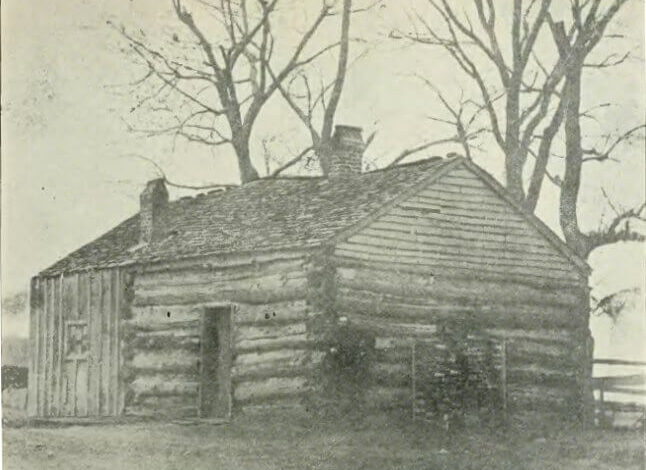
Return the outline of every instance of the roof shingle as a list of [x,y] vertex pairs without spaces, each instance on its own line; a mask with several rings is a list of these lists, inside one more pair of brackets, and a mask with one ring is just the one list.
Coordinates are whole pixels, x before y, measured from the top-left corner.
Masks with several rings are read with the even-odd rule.
[[311,178],[287,178],[261,179],[230,190],[205,194],[170,202],[163,216],[163,232],[159,239],[147,245],[139,245],[139,215],[132,216],[99,238],[77,250],[43,271],[40,275],[52,275],[66,272],[117,265],[173,260],[202,255],[297,247],[304,248],[318,245],[366,218],[415,184],[430,177],[454,159],[443,159],[438,157],[341,179]]

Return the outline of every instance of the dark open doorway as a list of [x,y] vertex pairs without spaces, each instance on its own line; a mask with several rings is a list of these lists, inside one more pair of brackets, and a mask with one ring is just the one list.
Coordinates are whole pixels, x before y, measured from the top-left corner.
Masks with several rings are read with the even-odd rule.
[[199,405],[199,417],[204,418],[226,418],[230,416],[231,406],[231,322],[232,306],[207,308],[203,311],[202,318],[201,341]]

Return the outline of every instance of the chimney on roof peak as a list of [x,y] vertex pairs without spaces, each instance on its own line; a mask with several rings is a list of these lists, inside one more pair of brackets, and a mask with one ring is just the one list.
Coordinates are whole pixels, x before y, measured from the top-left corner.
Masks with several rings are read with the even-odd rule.
[[139,242],[143,244],[147,244],[158,238],[163,224],[161,218],[163,212],[168,204],[169,197],[163,177],[148,182],[145,188],[140,195],[140,203],[139,226],[140,233]]
[[332,150],[329,155],[328,168],[325,175],[329,178],[333,178],[346,177],[361,174],[362,168],[362,159],[365,146],[362,136],[362,129],[359,127],[343,125],[336,125],[334,134],[332,140]]

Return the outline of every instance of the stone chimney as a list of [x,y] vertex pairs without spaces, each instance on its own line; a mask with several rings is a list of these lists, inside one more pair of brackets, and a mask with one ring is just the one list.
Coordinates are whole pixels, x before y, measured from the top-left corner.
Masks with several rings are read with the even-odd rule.
[[148,244],[159,237],[163,224],[161,218],[163,212],[167,206],[169,197],[163,178],[149,181],[140,196],[140,231],[139,242],[143,244]]
[[329,166],[327,176],[330,179],[342,177],[347,177],[361,174],[362,168],[362,160],[363,152],[365,147],[362,136],[362,129],[358,127],[342,125],[337,125],[332,140],[333,147],[329,160]]

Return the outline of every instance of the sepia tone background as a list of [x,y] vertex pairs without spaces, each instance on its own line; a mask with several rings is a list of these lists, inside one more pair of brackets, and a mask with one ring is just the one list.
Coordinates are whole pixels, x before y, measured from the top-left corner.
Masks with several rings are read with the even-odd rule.
[[[15,0],[2,3],[2,298],[25,292],[30,277],[66,254],[93,239],[137,211],[139,194],[147,180],[157,176],[154,166],[136,156],[154,159],[172,180],[192,185],[237,182],[237,167],[233,155],[225,148],[212,149],[164,137],[148,138],[127,131],[134,99],[130,83],[142,74],[123,52],[121,38],[106,22],[141,29],[154,36],[178,29],[169,3],[156,0],[121,0],[112,2]],[[407,29],[410,13],[428,8],[424,0],[388,1],[353,19],[353,60],[336,119],[340,123],[362,126],[366,134],[377,132],[363,160],[372,168],[385,165],[402,150],[453,133],[453,129],[427,118],[442,112],[436,97],[415,75],[424,76],[451,98],[470,87],[443,50],[417,47],[389,37],[391,31]],[[624,37],[601,44],[594,56],[602,57],[609,52],[631,50],[631,57],[619,66],[585,73],[583,109],[609,102],[613,104],[597,111],[595,119],[584,122],[584,134],[594,143],[608,132],[619,131],[643,122],[646,99],[643,2],[631,1],[621,12],[611,28]],[[589,166],[583,176],[580,215],[584,228],[593,228],[613,214],[600,189],[604,189],[617,206],[631,207],[644,200],[644,141],[620,147],[617,163]],[[307,134],[277,95],[261,115],[252,138],[252,154],[259,170],[265,170],[264,154],[271,153],[270,170],[297,153],[306,145]],[[591,255],[593,296],[600,297],[624,288],[642,288],[644,277],[643,246],[633,241],[602,248]],[[642,300],[632,302],[616,322],[606,317],[594,317],[591,325],[597,344],[597,355],[630,358],[644,357],[645,314]],[[281,11],[281,27],[296,38],[316,2],[294,2]],[[485,141],[473,160],[501,180],[504,160],[495,146]],[[556,190],[547,184],[540,201],[537,214],[558,233]],[[25,317],[3,315],[3,336],[27,336]],[[448,146],[431,148],[409,159],[440,155],[460,148]],[[335,61],[323,59],[320,66],[323,74]],[[560,169],[557,160],[551,168],[557,175]],[[176,189],[170,198],[181,196]]]

